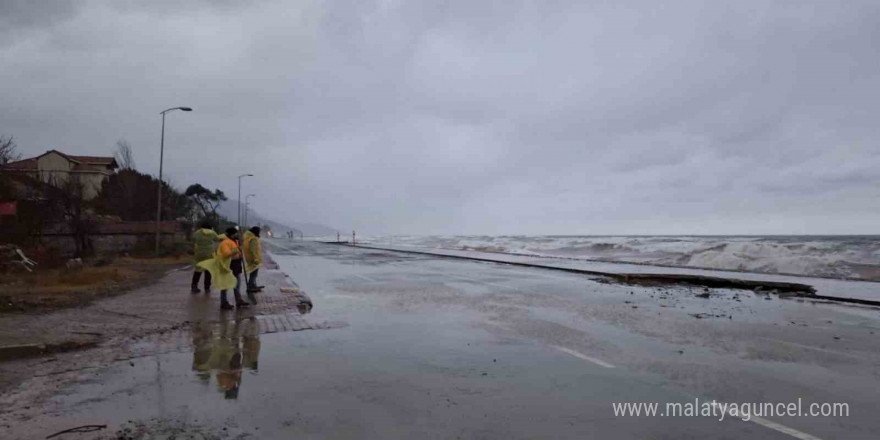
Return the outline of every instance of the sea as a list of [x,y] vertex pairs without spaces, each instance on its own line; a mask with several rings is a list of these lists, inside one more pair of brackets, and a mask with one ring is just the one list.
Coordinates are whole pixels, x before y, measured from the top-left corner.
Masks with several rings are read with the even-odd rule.
[[358,241],[363,244],[402,246],[414,248],[488,252],[539,257],[691,268],[871,281],[880,281],[880,236],[621,236],[558,235],[502,236],[439,235],[425,236],[410,235],[358,236]]

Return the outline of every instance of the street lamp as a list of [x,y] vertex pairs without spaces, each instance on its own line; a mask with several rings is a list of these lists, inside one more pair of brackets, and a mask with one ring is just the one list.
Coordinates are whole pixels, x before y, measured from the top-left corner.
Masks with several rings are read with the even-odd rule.
[[189,112],[193,109],[189,107],[173,107],[165,110],[159,113],[162,115],[162,127],[160,145],[160,160],[159,179],[157,193],[157,209],[156,220],[155,243],[155,250],[157,257],[160,249],[160,234],[161,212],[162,183],[163,175],[164,142],[165,116],[167,112],[178,110]]
[[244,223],[244,227],[247,228],[248,222],[248,216],[249,200],[247,200],[251,197],[255,197],[257,195],[253,194],[248,194],[245,198],[245,206]]
[[243,174],[238,176],[238,198],[237,196],[238,202],[238,225],[240,226],[242,225],[241,220],[241,213],[242,215],[241,206],[241,179],[244,177],[252,177],[255,175],[251,174]]

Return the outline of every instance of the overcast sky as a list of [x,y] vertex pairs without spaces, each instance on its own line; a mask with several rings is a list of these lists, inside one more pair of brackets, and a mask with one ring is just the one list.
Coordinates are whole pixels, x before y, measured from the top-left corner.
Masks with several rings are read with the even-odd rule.
[[256,193],[255,208],[270,219],[320,222],[346,232],[432,234],[765,234],[878,233],[880,218],[880,2],[852,0],[668,1],[489,1],[149,1],[1,1],[0,14],[0,135],[14,135],[23,155],[32,156],[53,148],[72,154],[111,155],[118,138],[130,141],[139,170],[158,174],[161,109],[190,105],[195,111],[167,114],[165,177],[181,189],[196,181],[236,197],[236,175],[251,172],[257,176],[244,181],[244,193]]

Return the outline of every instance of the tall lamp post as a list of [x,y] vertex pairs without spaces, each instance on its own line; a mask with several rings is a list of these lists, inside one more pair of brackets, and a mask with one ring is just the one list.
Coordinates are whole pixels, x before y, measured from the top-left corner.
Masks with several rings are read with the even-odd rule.
[[244,227],[247,228],[248,224],[248,218],[249,200],[247,200],[251,197],[255,197],[257,195],[253,194],[247,194],[245,198],[245,202]]
[[173,107],[165,110],[159,113],[162,115],[162,125],[160,145],[160,160],[159,179],[157,193],[157,209],[156,220],[155,243],[155,251],[157,256],[159,255],[160,247],[160,235],[162,187],[163,177],[164,142],[165,116],[167,112],[178,110],[189,112],[193,109],[189,107]]
[[255,175],[251,174],[243,174],[238,176],[238,198],[237,196],[238,202],[238,225],[240,226],[242,225],[241,220],[242,220],[241,215],[242,214],[241,207],[241,179],[244,177],[251,177]]
[[[252,177],[254,174],[243,174],[238,176],[238,214],[239,236],[239,243],[243,244],[243,231],[240,230],[242,225],[241,220],[241,179],[244,177]],[[249,280],[247,264],[247,260],[244,258],[242,258],[244,273],[245,283],[247,284]]]

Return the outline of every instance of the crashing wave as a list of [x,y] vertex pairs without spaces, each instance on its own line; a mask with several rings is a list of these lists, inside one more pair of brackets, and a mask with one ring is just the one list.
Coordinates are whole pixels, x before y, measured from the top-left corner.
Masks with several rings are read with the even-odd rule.
[[506,253],[536,256],[574,258],[592,260],[767,273],[872,280],[880,280],[880,236],[735,236],[717,237],[663,236],[434,236],[422,237],[393,237],[396,244],[447,249]]

